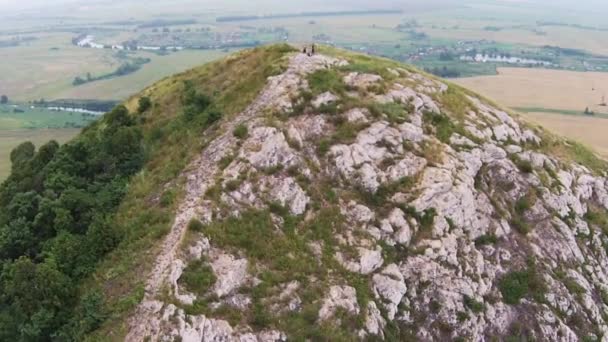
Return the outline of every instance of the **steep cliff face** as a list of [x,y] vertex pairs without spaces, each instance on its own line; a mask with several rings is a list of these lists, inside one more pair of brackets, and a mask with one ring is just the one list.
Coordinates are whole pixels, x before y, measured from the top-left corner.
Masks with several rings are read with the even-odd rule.
[[512,337],[554,341],[601,340],[606,332],[608,292],[608,214],[608,184],[602,170],[604,164],[579,146],[556,138],[537,128],[531,128],[478,96],[390,61],[326,49],[314,56],[292,53],[285,56],[286,69],[268,79],[265,87],[243,111],[222,123],[184,173],[185,193],[147,281],[144,299],[129,320],[127,341],[180,341],[387,340],[488,340]]

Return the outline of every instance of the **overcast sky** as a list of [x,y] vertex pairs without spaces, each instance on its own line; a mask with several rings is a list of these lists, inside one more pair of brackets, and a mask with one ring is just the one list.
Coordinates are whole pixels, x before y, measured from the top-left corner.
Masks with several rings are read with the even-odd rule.
[[125,3],[138,3],[144,6],[177,3],[191,3],[200,8],[207,5],[215,7],[238,8],[249,11],[267,11],[277,8],[285,7],[286,3],[297,6],[301,3],[304,8],[311,10],[330,7],[351,8],[368,8],[401,7],[407,10],[408,6],[417,5],[434,2],[454,2],[459,4],[470,2],[530,3],[550,7],[570,8],[577,11],[606,11],[608,17],[608,0],[195,0],[78,0],[0,0],[1,14],[13,14],[25,10],[33,10],[45,8],[53,9],[55,13],[59,10],[72,8],[76,4],[89,6],[102,3],[110,3],[114,5]]

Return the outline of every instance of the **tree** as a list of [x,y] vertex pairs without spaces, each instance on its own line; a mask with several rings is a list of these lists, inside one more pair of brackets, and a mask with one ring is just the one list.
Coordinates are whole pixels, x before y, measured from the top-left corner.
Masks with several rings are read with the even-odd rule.
[[1,104],[5,104],[8,103],[8,96],[6,95],[1,95],[0,98],[0,102]]

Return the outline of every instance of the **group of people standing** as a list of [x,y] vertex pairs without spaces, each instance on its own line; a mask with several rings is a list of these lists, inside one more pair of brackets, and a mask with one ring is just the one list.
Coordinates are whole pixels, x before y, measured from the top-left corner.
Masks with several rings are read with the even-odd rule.
[[301,51],[305,54],[310,57],[314,55],[316,51],[315,43],[314,45],[313,43],[309,50],[308,46],[304,46],[303,50]]

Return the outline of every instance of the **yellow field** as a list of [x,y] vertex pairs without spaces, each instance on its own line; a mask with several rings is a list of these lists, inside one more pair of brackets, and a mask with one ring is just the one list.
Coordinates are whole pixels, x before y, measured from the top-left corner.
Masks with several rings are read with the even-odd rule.
[[608,73],[590,73],[550,70],[517,68],[499,68],[499,75],[458,79],[454,82],[496,101],[508,107],[520,107],[539,108],[538,112],[522,113],[523,117],[561,135],[581,142],[593,148],[608,159],[608,119],[594,117],[567,115],[552,113],[542,112],[542,108],[561,110],[582,111],[587,107],[599,113],[608,113],[608,108],[597,106],[601,101],[602,94],[606,94],[608,102]]
[[556,70],[517,68],[498,68],[499,75],[457,79],[455,82],[465,87],[480,93],[510,107],[533,107],[583,111],[587,107],[597,112],[607,112],[608,109],[598,106],[604,93],[608,102],[608,73],[577,72]]
[[606,133],[608,130],[608,119],[595,118],[591,117],[579,117],[575,116],[559,115],[552,113],[529,113],[524,116],[527,120],[538,124],[559,135],[565,136],[571,139],[581,142],[586,145],[591,147],[597,152],[605,158],[608,158],[608,136]]

